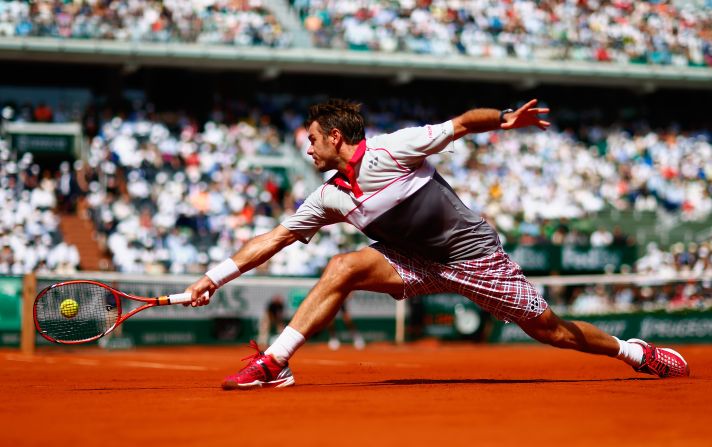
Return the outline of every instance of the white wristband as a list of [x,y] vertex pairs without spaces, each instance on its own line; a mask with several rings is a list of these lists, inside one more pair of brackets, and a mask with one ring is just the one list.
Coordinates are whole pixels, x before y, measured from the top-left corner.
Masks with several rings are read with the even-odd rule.
[[220,287],[230,281],[240,276],[241,273],[239,268],[232,258],[228,258],[204,274],[218,287]]

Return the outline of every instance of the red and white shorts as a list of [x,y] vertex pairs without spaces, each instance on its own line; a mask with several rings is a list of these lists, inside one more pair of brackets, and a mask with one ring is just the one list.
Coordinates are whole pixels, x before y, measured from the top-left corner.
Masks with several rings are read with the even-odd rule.
[[395,299],[406,299],[414,296],[441,293],[456,293],[466,297],[500,320],[511,322],[524,321],[541,315],[549,306],[531,283],[527,280],[518,264],[512,261],[501,247],[491,254],[479,259],[448,264],[437,263],[416,255],[406,254],[379,243],[370,246],[379,251],[396,270],[403,280],[405,288],[402,296],[394,296]]

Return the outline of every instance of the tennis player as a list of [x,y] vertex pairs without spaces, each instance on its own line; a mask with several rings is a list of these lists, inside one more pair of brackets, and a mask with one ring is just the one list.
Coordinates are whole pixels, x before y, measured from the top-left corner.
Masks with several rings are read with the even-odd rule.
[[206,290],[211,295],[222,285],[266,261],[281,249],[297,241],[307,243],[321,227],[338,222],[349,222],[377,243],[356,252],[334,256],[283,332],[263,353],[252,343],[257,351],[243,369],[225,379],[223,389],[247,389],[257,387],[283,387],[293,385],[295,380],[287,362],[305,340],[329,324],[351,291],[364,290],[387,293],[398,299],[441,292],[453,292],[463,295],[501,320],[516,323],[532,338],[556,347],[619,358],[639,372],[665,377],[688,376],[689,368],[683,357],[672,349],[660,348],[639,339],[620,340],[585,322],[563,320],[555,314],[513,261],[504,252],[496,232],[483,218],[466,207],[447,183],[425,159],[444,150],[454,141],[470,133],[521,128],[535,126],[544,131],[551,124],[540,117],[550,110],[536,107],[538,100],[531,100],[517,110],[472,109],[446,122],[404,129],[365,140],[364,119],[357,104],[339,99],[311,106],[306,124],[311,145],[308,150],[317,169],[323,172],[337,170],[336,174],[310,195],[296,213],[269,232],[251,239],[234,255],[213,268],[186,290],[192,292],[192,306],[206,305],[210,299],[201,297]]

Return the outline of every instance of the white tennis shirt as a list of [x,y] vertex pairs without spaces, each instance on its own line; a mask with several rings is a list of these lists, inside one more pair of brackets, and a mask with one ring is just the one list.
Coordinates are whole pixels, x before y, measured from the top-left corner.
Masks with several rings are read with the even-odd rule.
[[361,141],[347,167],[347,175],[338,173],[310,195],[294,214],[280,224],[298,234],[302,242],[307,243],[322,226],[347,221],[372,239],[407,253],[415,253],[435,261],[445,263],[476,259],[493,253],[499,245],[498,233],[479,216],[466,207],[447,183],[425,159],[430,155],[444,151],[452,141],[454,133],[452,120],[444,123],[403,129],[396,132],[377,136]]

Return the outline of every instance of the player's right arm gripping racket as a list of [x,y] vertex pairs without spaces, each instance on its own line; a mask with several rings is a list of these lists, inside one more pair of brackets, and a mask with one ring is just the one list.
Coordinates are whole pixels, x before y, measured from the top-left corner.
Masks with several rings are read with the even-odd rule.
[[[34,320],[37,331],[46,339],[52,342],[66,344],[75,344],[93,341],[109,333],[128,318],[145,309],[158,306],[191,302],[191,293],[183,293],[151,298],[130,295],[98,282],[86,280],[72,280],[51,285],[39,293],[34,303]],[[122,301],[127,299],[142,302],[143,304],[127,313],[122,315]]]

